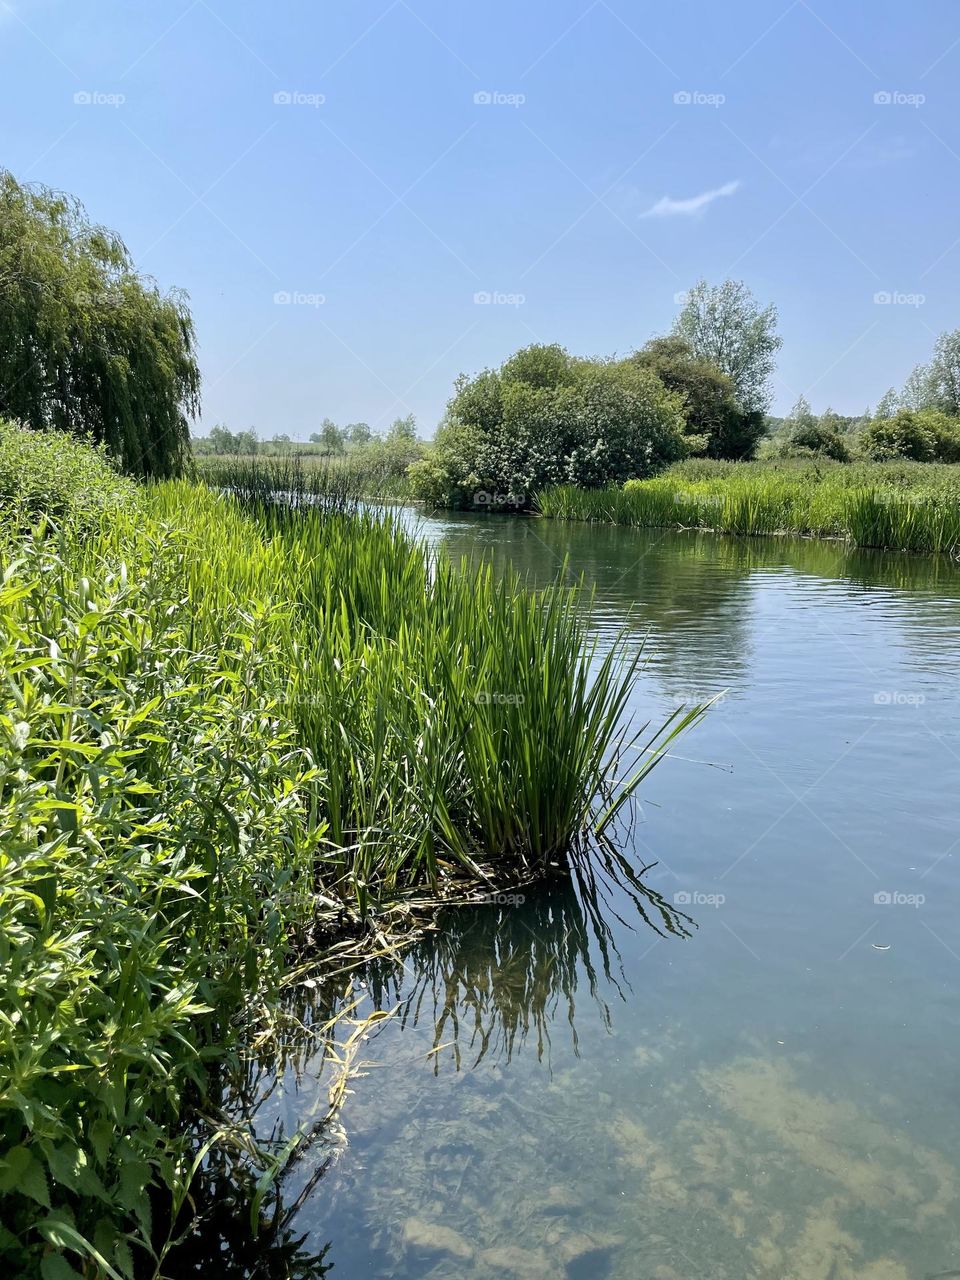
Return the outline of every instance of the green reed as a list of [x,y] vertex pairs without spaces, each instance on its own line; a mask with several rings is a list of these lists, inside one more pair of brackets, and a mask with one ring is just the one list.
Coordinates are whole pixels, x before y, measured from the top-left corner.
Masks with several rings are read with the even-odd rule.
[[960,467],[934,464],[730,463],[689,462],[652,479],[630,481],[621,489],[583,490],[568,486],[546,490],[536,500],[540,514],[550,518],[605,522],[642,527],[694,528],[744,535],[791,533],[805,536],[842,538],[858,546],[952,555],[960,545]]

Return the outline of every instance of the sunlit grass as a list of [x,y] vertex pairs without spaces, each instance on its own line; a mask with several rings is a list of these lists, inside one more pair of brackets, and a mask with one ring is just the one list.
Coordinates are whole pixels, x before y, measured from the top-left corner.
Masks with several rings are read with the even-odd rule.
[[656,479],[628,481],[623,488],[593,491],[561,486],[538,495],[538,512],[550,518],[605,522],[642,527],[696,528],[743,535],[790,533],[806,536],[843,538],[858,546],[932,553],[952,553],[960,544],[960,466],[896,463],[846,465],[818,463],[688,463],[672,468]]

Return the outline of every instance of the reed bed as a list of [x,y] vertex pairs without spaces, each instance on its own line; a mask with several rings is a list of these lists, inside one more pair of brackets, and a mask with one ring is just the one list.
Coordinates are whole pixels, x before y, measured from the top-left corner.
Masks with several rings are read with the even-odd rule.
[[682,464],[650,480],[630,481],[620,489],[587,490],[566,486],[543,491],[536,500],[539,513],[548,518],[606,522],[639,527],[690,528],[752,536],[790,533],[805,536],[845,539],[856,546],[937,554],[955,554],[960,544],[960,467],[929,464],[896,464],[847,465],[816,462],[787,464],[747,463]]
[[[417,903],[449,901],[477,888],[537,878],[606,836],[635,788],[700,708],[677,715],[644,748],[623,721],[638,654],[617,646],[600,656],[589,642],[588,601],[565,589],[529,592],[514,574],[435,561],[391,519],[357,509],[354,494],[280,472],[209,487],[178,481],[144,489],[101,521],[0,522],[0,659],[4,671],[0,707],[0,1258],[12,1275],[162,1277],[167,1251],[191,1218],[192,1187],[218,1152],[251,1167],[253,1228],[283,1159],[260,1149],[223,1111],[218,1081],[243,1073],[251,1052],[269,1055],[285,1038],[290,987],[319,971],[327,951],[341,967],[345,934],[374,950]],[[639,767],[621,781],[615,763],[628,757]]]

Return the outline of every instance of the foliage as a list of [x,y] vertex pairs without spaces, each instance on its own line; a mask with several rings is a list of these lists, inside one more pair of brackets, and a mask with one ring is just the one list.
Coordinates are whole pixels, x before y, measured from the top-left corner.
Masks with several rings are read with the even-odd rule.
[[136,501],[137,489],[131,481],[118,475],[103,447],[91,448],[72,437],[55,432],[34,432],[0,421],[0,505],[8,522],[25,528],[44,513],[57,522],[78,523],[98,522],[111,511]]
[[472,379],[461,378],[428,460],[410,472],[414,495],[435,504],[464,505],[481,502],[496,507],[527,507],[534,491],[549,484],[570,483],[592,488],[635,476],[648,475],[687,453],[681,399],[667,391],[655,374],[634,360],[610,361],[575,359],[560,347],[535,345],[519,351],[498,370],[487,370]]
[[639,364],[653,371],[668,389],[682,396],[685,408],[686,432],[691,451],[715,458],[740,459],[751,457],[765,429],[764,416],[760,411],[745,412],[738,404],[732,379],[708,360],[695,355],[690,345],[684,338],[673,336],[652,339],[631,358]]
[[845,538],[860,546],[952,554],[960,547],[960,468],[916,463],[846,464],[825,460],[726,463],[696,459],[678,465],[652,480],[630,481],[623,487],[585,493],[572,487],[550,489],[537,496],[542,515],[559,519],[593,520],[639,526],[697,528],[747,535],[784,533]]
[[[356,511],[347,498],[315,492],[294,511],[287,501],[290,474],[230,472],[232,496],[181,482],[154,486],[98,523],[24,533],[16,521],[1,524],[0,657],[5,675],[0,704],[0,1190],[0,1256],[11,1275],[158,1274],[166,1235],[151,1216],[166,1194],[174,1223],[213,1142],[262,1159],[220,1110],[215,1078],[242,1068],[245,1046],[274,1044],[284,1027],[281,995],[293,962],[321,932],[360,924],[409,894],[446,899],[463,886],[533,877],[582,847],[611,817],[693,714],[669,724],[648,748],[623,737],[622,716],[640,656],[616,644],[594,651],[583,598],[567,589],[528,592],[514,574],[437,562],[391,520]],[[626,753],[642,765],[625,783],[614,784],[610,769]],[[265,1160],[259,1187],[267,1187],[274,1165]]]
[[138,274],[126,248],[117,235],[90,223],[78,201],[45,188],[21,185],[8,173],[0,170],[0,414],[37,430],[54,428],[102,442],[129,473],[168,476],[180,472],[188,455],[188,415],[198,412],[200,377],[196,361],[193,325],[182,294],[162,295],[152,281]]
[[912,410],[900,409],[890,417],[877,417],[864,428],[859,437],[859,445],[866,457],[875,461],[906,459],[921,462],[941,461],[952,462],[960,460],[960,422],[935,409]]
[[674,324],[673,333],[686,341],[696,356],[709,362],[730,377],[740,407],[747,412],[764,412],[771,400],[770,381],[775,365],[775,356],[783,341],[776,331],[777,313],[773,304],[761,309],[744,283],[727,279],[718,286],[710,286],[702,278],[688,291],[684,305]]
[[778,454],[785,457],[799,457],[820,455],[841,462],[849,461],[851,455],[848,443],[843,434],[844,419],[828,410],[818,417],[813,414],[806,399],[802,395],[785,420],[778,439]]

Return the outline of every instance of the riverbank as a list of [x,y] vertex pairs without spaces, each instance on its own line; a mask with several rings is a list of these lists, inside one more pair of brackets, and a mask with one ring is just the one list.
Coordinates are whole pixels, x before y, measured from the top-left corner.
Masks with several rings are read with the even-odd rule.
[[696,460],[676,465],[653,479],[628,481],[622,488],[591,490],[565,486],[545,490],[536,498],[536,508],[545,518],[610,523],[629,526],[693,529],[750,536],[783,534],[842,539],[861,547],[950,555],[960,547],[960,465],[914,463],[845,464],[817,461],[720,463]]
[[[550,874],[585,852],[696,710],[673,719],[645,753],[624,738],[623,714],[640,655],[619,645],[596,654],[582,597],[558,588],[529,592],[514,573],[468,568],[434,557],[389,517],[362,511],[341,491],[293,504],[283,490],[222,494],[191,482],[119,486],[104,460],[70,441],[40,465],[12,471],[0,518],[0,647],[5,672],[0,741],[5,778],[0,823],[6,857],[0,869],[0,1007],[18,1013],[0,1029],[1,1189],[4,1227],[0,1255],[17,1275],[36,1275],[50,1249],[101,1275],[158,1274],[171,1237],[188,1226],[196,1179],[205,1177],[213,1150],[247,1169],[252,1224],[289,1149],[261,1151],[236,1124],[231,1099],[253,1060],[280,1056],[292,1037],[289,995],[411,935],[432,904],[469,899]],[[45,515],[41,480],[51,462],[60,470],[55,510]],[[343,1001],[333,1000],[303,1033],[324,1039]],[[16,446],[49,450],[51,440],[23,434]],[[610,761],[636,769],[618,784]],[[108,503],[87,501],[98,484],[109,490]],[[32,478],[30,490],[13,492],[20,474]]]

